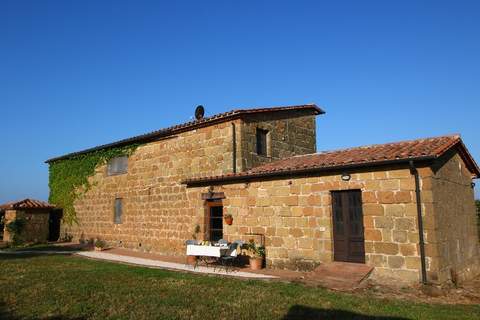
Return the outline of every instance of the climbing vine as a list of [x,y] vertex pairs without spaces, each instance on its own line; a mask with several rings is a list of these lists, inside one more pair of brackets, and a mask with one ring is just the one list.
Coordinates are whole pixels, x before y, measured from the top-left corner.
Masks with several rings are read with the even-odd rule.
[[64,213],[63,217],[64,221],[70,225],[77,221],[74,206],[74,202],[89,190],[92,186],[88,178],[94,174],[97,166],[105,164],[113,158],[121,156],[130,156],[140,144],[133,144],[128,146],[99,150],[93,152],[51,162],[49,168],[49,187],[50,189],[49,202],[54,204],[62,208]]

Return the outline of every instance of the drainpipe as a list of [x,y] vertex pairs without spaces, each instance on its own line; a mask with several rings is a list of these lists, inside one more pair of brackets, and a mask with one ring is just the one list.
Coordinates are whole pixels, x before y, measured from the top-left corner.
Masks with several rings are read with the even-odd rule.
[[420,187],[420,181],[418,171],[414,164],[412,160],[409,162],[410,168],[410,173],[414,176],[415,182],[415,188],[417,208],[417,216],[419,237],[419,241],[421,262],[421,266],[422,284],[427,284],[426,260],[425,255],[425,249],[424,234],[422,212],[421,194]]
[[235,123],[231,122],[232,128],[232,158],[233,164],[232,162],[233,173],[236,173],[236,130]]

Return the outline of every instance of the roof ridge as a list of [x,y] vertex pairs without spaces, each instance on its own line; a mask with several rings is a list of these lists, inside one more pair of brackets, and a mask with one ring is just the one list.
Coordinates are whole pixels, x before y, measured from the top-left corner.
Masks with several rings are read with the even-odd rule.
[[401,140],[396,142],[392,142],[372,144],[359,146],[350,147],[339,149],[320,151],[314,154],[325,154],[343,151],[348,151],[358,149],[364,149],[373,148],[381,146],[397,145],[399,144],[406,143],[421,142],[421,141],[437,139],[444,138],[452,138],[461,139],[461,138],[460,134],[454,133],[456,134],[451,134],[435,136],[422,138],[414,139]]
[[301,172],[312,171],[334,170],[359,167],[386,165],[401,163],[406,163],[410,161],[434,161],[440,157],[444,156],[446,152],[455,148],[459,153],[472,175],[472,177],[480,177],[480,170],[471,156],[463,142],[459,134],[446,135],[394,142],[356,147],[302,155],[294,156],[267,163],[236,174],[226,174],[222,176],[186,179],[184,183],[191,183],[221,181],[269,176],[280,174],[292,174]]
[[10,201],[0,205],[0,209],[5,209],[9,208],[13,209],[30,208],[54,208],[55,206],[46,201],[36,199],[26,198],[24,199],[14,201]]
[[245,109],[234,109],[226,112],[215,114],[211,116],[200,119],[173,125],[156,130],[126,138],[117,140],[113,142],[99,145],[95,147],[88,148],[78,151],[65,154],[61,156],[51,158],[45,161],[47,163],[54,161],[68,158],[95,151],[133,143],[158,138],[158,135],[165,134],[165,136],[172,135],[179,131],[188,129],[190,127],[201,126],[217,120],[229,121],[230,117],[240,116],[243,114],[250,114],[264,112],[272,112],[294,110],[299,110],[312,109],[316,115],[325,113],[322,109],[315,104],[300,104],[298,105],[278,106],[260,107]]
[[375,144],[366,145],[350,147],[345,148],[328,150],[324,150],[313,153],[308,154],[296,155],[278,160],[272,162],[266,163],[260,166],[256,167],[257,168],[274,162],[288,160],[288,159],[306,157],[318,155],[323,154],[338,153],[336,152],[349,151],[359,149],[364,149],[373,148],[381,146],[397,145],[397,144],[417,142],[442,138],[456,138],[461,139],[460,134],[451,134],[429,137],[415,139],[403,140],[396,142],[391,142]]

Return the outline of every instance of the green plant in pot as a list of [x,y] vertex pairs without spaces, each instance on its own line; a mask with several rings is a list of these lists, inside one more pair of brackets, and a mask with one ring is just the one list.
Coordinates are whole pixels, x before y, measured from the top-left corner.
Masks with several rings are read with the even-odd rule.
[[249,257],[249,261],[250,267],[253,270],[258,270],[262,269],[265,256],[265,247],[260,245],[261,246],[257,245],[253,239],[250,239],[248,243],[246,245],[247,253]]
[[227,225],[232,225],[233,221],[233,216],[230,214],[225,214],[224,217],[224,221],[225,221]]

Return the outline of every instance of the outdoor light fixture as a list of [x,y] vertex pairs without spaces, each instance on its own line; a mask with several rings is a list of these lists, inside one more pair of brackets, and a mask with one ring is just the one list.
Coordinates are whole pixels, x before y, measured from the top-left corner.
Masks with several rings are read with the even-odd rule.
[[475,182],[471,182],[471,188],[473,189],[475,186],[476,185]]
[[351,175],[347,173],[342,173],[341,178],[343,181],[349,181],[351,179]]
[[214,187],[212,186],[211,185],[208,189],[208,197],[209,199],[213,198],[214,192]]

